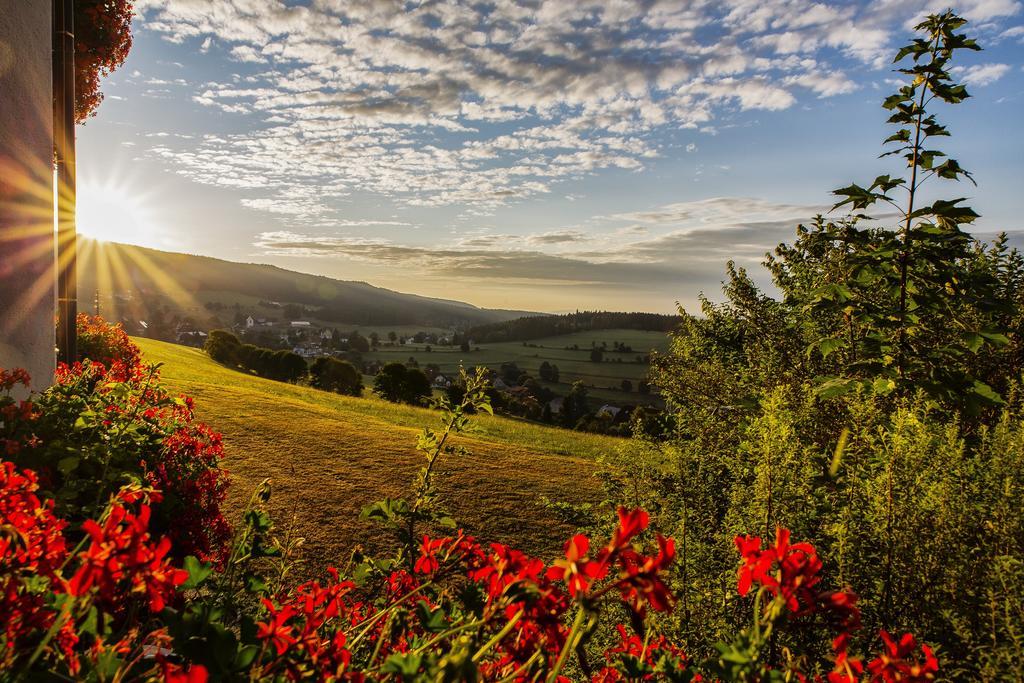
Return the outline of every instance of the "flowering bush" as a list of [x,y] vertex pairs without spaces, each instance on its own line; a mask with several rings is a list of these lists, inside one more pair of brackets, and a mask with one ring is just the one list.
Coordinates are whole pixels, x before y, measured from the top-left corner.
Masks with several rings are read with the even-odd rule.
[[[397,531],[398,546],[392,558],[354,556],[344,570],[331,568],[323,579],[288,586],[292,546],[278,539],[264,507],[271,490],[266,482],[254,494],[229,545],[219,509],[226,478],[216,466],[220,441],[205,427],[193,424],[191,401],[170,398],[122,332],[85,319],[86,348],[106,362],[86,361],[59,370],[57,384],[35,400],[16,403],[6,395],[14,384],[29,381],[22,371],[0,372],[2,435],[9,459],[0,466],[0,676],[138,681],[275,680],[458,680],[513,681],[730,680],[929,681],[939,669],[933,652],[909,634],[895,640],[882,631],[883,652],[866,664],[850,652],[850,635],[862,625],[854,592],[822,589],[822,562],[811,544],[791,543],[786,528],[765,548],[760,538],[739,537],[738,594],[753,597],[753,624],[717,647],[720,654],[705,663],[692,658],[660,628],[677,602],[668,584],[676,554],[675,542],[649,530],[651,519],[644,510],[621,507],[603,542],[578,533],[566,542],[563,555],[549,563],[499,543],[484,544],[460,531],[433,533],[454,523],[439,507],[431,475],[439,457],[461,453],[449,438],[467,427],[469,413],[488,409],[483,375],[462,378],[468,388],[460,404],[446,403],[443,431],[424,430],[418,442],[427,459],[410,498],[377,502],[364,515]],[[778,646],[780,635],[796,629],[830,643],[828,659]]]
[[131,23],[134,12],[132,0],[76,0],[74,17],[75,39],[75,121],[80,123],[94,114],[103,98],[99,86],[100,78],[107,75],[123,64],[132,46]]
[[76,323],[78,354],[80,359],[88,359],[101,363],[109,369],[117,362],[124,368],[132,368],[141,365],[141,351],[131,340],[120,324],[113,325],[106,323],[102,317],[82,313],[77,316]]
[[[119,326],[110,326],[100,319],[82,315],[77,319],[82,360],[71,365],[59,365],[54,386],[31,400],[19,402],[0,396],[0,437],[7,457],[38,472],[41,488],[55,499],[56,512],[77,525],[99,514],[105,501],[125,484],[146,485],[162,492],[162,500],[152,511],[154,529],[171,536],[177,556],[192,555],[219,562],[226,552],[231,530],[220,510],[227,493],[227,474],[219,465],[224,453],[220,435],[195,420],[193,404],[190,398],[173,396],[160,384],[158,368],[143,363],[138,349]],[[26,377],[9,374],[0,384],[6,390],[13,381],[26,382]]]

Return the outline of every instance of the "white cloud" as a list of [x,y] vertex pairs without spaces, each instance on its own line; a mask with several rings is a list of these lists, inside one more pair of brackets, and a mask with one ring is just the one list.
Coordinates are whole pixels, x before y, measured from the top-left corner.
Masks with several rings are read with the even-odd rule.
[[1010,65],[1001,63],[985,63],[987,64],[974,65],[964,68],[955,68],[952,70],[965,84],[983,87],[991,84],[1000,79],[1011,70]]
[[[315,0],[302,4],[286,0],[137,0],[144,29],[214,54],[221,47],[241,71],[195,87],[193,102],[219,112],[220,134],[186,146],[169,141],[151,150],[184,175],[202,183],[259,190],[245,205],[296,221],[333,219],[337,199],[358,190],[415,208],[457,205],[479,212],[553,191],[559,183],[604,170],[638,171],[666,152],[654,140],[659,131],[689,127],[713,134],[721,120],[745,110],[783,111],[800,101],[849,94],[859,86],[849,74],[881,66],[906,21],[929,8],[932,0],[881,0],[868,5],[810,0],[645,0],[510,0],[407,3],[400,0]],[[1016,13],[1020,3],[1013,0],[967,0],[964,11],[981,22]],[[976,85],[996,80],[1000,65],[967,73]]]

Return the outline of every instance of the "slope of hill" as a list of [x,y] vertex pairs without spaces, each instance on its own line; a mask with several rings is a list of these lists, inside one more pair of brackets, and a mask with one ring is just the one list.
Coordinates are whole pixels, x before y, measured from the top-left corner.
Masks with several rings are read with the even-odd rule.
[[528,312],[485,309],[461,302],[401,293],[354,281],[344,281],[286,270],[275,266],[232,262],[208,257],[161,251],[135,246],[82,240],[79,270],[80,292],[86,308],[98,290],[101,297],[119,296],[122,307],[127,296],[142,294],[147,303],[158,297],[167,305],[182,309],[199,309],[203,304],[214,302],[229,305],[240,302],[253,305],[260,300],[297,304],[315,311],[317,318],[333,322],[368,325],[414,325],[449,328],[477,325],[520,317]]
[[[413,448],[420,428],[438,424],[436,411],[387,403],[375,398],[352,398],[249,376],[214,363],[200,350],[136,337],[147,361],[162,364],[162,378],[172,390],[194,396],[199,417],[223,434],[227,453],[224,464],[233,476],[229,505],[236,514],[256,485],[269,476],[275,483],[271,509],[282,528],[291,524],[294,533],[307,539],[302,551],[309,573],[333,563],[345,562],[356,545],[380,550],[381,530],[357,519],[362,506],[386,496],[404,496],[423,458]],[[440,461],[437,480],[444,504],[467,532],[489,541],[498,541],[554,558],[571,529],[539,504],[542,494],[553,499],[596,502],[601,499],[599,483],[592,475],[596,458],[619,447],[619,439],[540,426],[501,417],[480,416],[475,419],[476,432],[458,440],[472,455]]]

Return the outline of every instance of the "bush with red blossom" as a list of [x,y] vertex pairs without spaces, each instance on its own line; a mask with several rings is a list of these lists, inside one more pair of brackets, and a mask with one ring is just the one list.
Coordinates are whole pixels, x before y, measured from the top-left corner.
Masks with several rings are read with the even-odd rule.
[[75,121],[81,123],[94,114],[103,98],[100,88],[100,78],[108,75],[123,64],[132,46],[131,23],[134,13],[134,3],[130,0],[78,0],[74,3],[75,53]]
[[[215,561],[223,560],[232,531],[220,511],[227,493],[227,473],[219,466],[224,453],[220,435],[196,420],[191,399],[172,395],[160,382],[158,369],[143,362],[138,348],[120,327],[107,324],[101,319],[82,315],[77,319],[82,361],[57,367],[54,386],[24,402],[0,396],[0,435],[4,452],[16,464],[28,466],[39,473],[41,487],[55,498],[57,512],[77,525],[98,514],[104,502],[122,486],[133,482],[161,490],[163,499],[151,511],[154,529],[171,536],[177,556],[192,555]],[[7,383],[25,379],[8,377]]]
[[99,362],[109,369],[117,362],[126,368],[131,368],[141,365],[141,353],[120,324],[109,324],[101,317],[80,313],[76,319],[77,347],[79,360]]

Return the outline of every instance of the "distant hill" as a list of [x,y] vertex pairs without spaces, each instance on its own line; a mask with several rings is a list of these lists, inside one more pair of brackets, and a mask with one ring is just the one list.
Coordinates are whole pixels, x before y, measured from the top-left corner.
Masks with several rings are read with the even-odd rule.
[[480,308],[467,303],[402,293],[355,281],[345,281],[291,271],[271,265],[239,263],[209,257],[176,253],[114,243],[99,243],[83,239],[80,248],[79,281],[80,309],[90,311],[95,292],[99,290],[102,302],[111,299],[118,314],[127,315],[123,309],[132,309],[131,317],[146,316],[152,311],[140,310],[140,299],[151,308],[155,301],[160,301],[166,310],[193,315],[207,311],[222,311],[240,305],[251,310],[259,301],[302,305],[305,314],[323,321],[359,325],[416,325],[428,327],[462,328],[537,314],[528,312]]
[[533,315],[475,326],[465,331],[465,337],[477,343],[488,343],[512,341],[525,341],[575,333],[605,330],[632,330],[670,332],[682,322],[681,316],[634,312],[616,312],[594,311],[559,315]]

